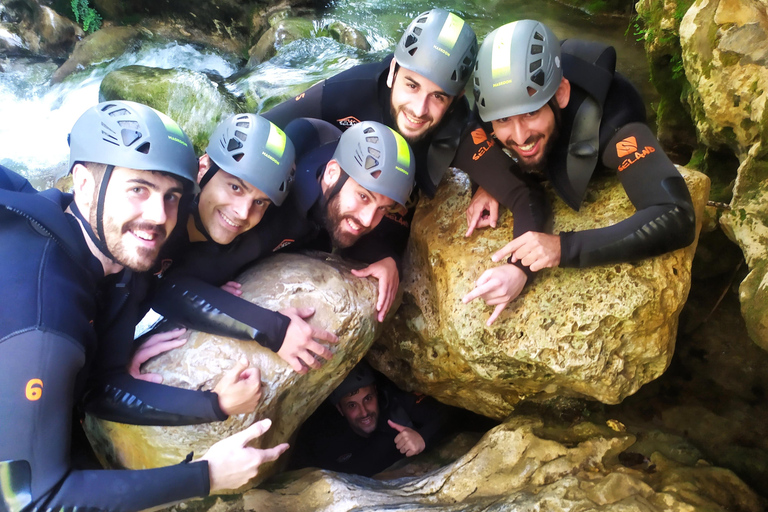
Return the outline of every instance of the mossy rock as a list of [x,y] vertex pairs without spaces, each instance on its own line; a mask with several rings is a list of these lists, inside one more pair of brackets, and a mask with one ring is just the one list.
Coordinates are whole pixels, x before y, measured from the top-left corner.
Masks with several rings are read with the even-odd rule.
[[55,83],[59,83],[72,73],[96,64],[113,60],[127,52],[142,37],[142,33],[137,29],[132,27],[118,27],[114,26],[104,28],[90,35],[78,43],[69,59],[55,72],[51,80]]
[[256,44],[249,51],[249,66],[254,66],[269,59],[274,56],[279,48],[295,40],[313,37],[314,25],[311,20],[303,18],[287,18],[279,21],[263,34]]
[[371,47],[369,43],[362,32],[340,21],[336,21],[325,27],[322,33],[327,35],[338,42],[367,52]]
[[184,69],[163,69],[134,65],[115,70],[106,75],[100,86],[100,101],[123,99],[146,104],[166,114],[180,124],[192,141],[198,154],[202,153],[207,146],[209,135],[221,120],[237,112],[243,111],[237,99],[231,94],[204,74]]

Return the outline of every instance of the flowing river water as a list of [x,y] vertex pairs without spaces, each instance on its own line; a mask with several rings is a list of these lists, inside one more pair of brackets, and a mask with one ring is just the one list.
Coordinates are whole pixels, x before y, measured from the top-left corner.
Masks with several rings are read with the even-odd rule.
[[[74,122],[85,109],[99,102],[99,85],[106,74],[121,67],[134,64],[160,68],[184,68],[222,76],[229,91],[239,94],[256,83],[259,90],[274,95],[286,96],[305,86],[359,63],[377,60],[392,51],[409,20],[433,6],[434,2],[425,1],[407,2],[364,0],[337,0],[329,3],[313,22],[317,30],[334,21],[344,22],[364,33],[372,48],[366,53],[323,37],[295,41],[283,47],[274,58],[261,64],[243,79],[245,61],[207,48],[169,41],[145,42],[114,60],[89,67],[70,76],[62,83],[51,85],[51,78],[57,67],[55,62],[24,59],[11,59],[3,63],[0,74],[0,163],[25,175],[39,188],[51,186],[56,178],[66,172],[68,150],[67,135]],[[639,86],[649,103],[655,98],[648,76],[647,64],[642,46],[631,33],[629,17],[596,17],[556,2],[525,2],[521,0],[444,0],[440,5],[463,16],[474,28],[480,41],[494,28],[517,19],[532,18],[546,22],[560,38],[579,37],[603,41],[616,46],[619,56],[619,68]]]

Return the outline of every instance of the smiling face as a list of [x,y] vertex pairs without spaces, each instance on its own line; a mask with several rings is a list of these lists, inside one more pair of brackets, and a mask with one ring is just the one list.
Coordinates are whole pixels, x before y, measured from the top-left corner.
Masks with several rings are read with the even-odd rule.
[[354,432],[363,437],[369,437],[376,429],[379,416],[379,410],[377,393],[375,384],[360,388],[355,392],[341,399],[336,407],[345,418]]
[[392,59],[387,83],[391,88],[391,114],[398,131],[408,142],[412,144],[422,139],[437,127],[450,107],[453,97],[447,94],[433,82],[421,75],[401,67],[395,71],[396,60]]
[[[151,268],[168,236],[176,225],[179,205],[183,189],[179,180],[163,173],[136,170],[119,167],[115,167],[108,183],[104,203],[104,234],[107,247],[118,263],[135,271],[145,271]],[[94,187],[89,217],[92,227],[96,230],[96,200],[99,186]]]
[[[235,237],[256,226],[261,220],[271,202],[265,193],[239,178],[219,169],[203,187],[200,193],[198,203],[198,211],[202,222],[211,239],[219,244],[225,245],[231,243]],[[200,168],[199,179],[203,177],[210,166],[210,161],[207,155],[202,155]]]
[[[547,155],[551,150],[557,138],[557,125],[554,111],[549,102],[536,111],[498,119],[491,122],[494,132],[494,136],[508,149],[514,152],[523,168],[529,170],[541,170],[545,163]],[[567,79],[562,79],[561,83],[554,96],[554,101],[561,109],[567,106],[570,94],[570,84]]]
[[[327,201],[325,212],[325,226],[333,241],[334,246],[341,248],[350,247],[362,236],[373,230],[380,222],[386,213],[396,207],[395,201],[383,195],[368,190],[361,186],[353,179],[349,177],[339,192]],[[329,193],[341,175],[341,169],[335,160],[331,160],[327,165],[323,177],[322,185],[324,194]]]

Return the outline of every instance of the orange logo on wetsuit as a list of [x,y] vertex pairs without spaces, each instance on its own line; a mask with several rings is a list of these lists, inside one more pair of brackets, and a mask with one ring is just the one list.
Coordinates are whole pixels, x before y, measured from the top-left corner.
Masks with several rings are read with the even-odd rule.
[[478,161],[494,144],[493,139],[489,139],[485,131],[481,128],[477,128],[471,132],[473,143],[477,146],[482,145],[473,156],[473,160]]
[[354,116],[349,116],[341,119],[337,119],[337,123],[341,126],[346,127],[350,127],[361,122]]
[[275,252],[282,249],[295,242],[295,240],[291,239],[285,239],[273,249],[272,252]]
[[41,379],[34,378],[28,381],[26,385],[25,391],[25,395],[28,401],[36,401],[40,399],[42,395],[43,383]]
[[636,139],[633,135],[624,139],[616,144],[617,155],[619,158],[626,157],[618,166],[618,171],[623,171],[639,160],[655,152],[655,148],[651,146],[646,146],[639,152]]
[[295,101],[299,101],[305,97],[305,93],[301,93],[301,94],[295,97]]
[[635,136],[631,136],[624,139],[616,144],[617,154],[618,157],[621,158],[637,151],[637,142]]

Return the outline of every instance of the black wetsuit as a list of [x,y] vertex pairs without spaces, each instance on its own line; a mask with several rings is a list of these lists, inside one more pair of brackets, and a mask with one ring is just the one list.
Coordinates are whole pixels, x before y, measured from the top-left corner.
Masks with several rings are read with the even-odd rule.
[[[380,62],[356,66],[317,84],[293,99],[287,100],[261,115],[281,127],[285,126],[290,120],[300,117],[310,117],[319,118],[334,124],[343,130],[361,121],[376,121],[398,130],[390,112],[391,90],[386,83],[392,55]],[[464,170],[462,163],[454,159],[461,139],[466,130],[470,110],[466,97],[457,98],[433,133],[411,146],[414,153],[416,166],[416,187],[432,198],[448,167],[454,166]],[[541,231],[546,220],[546,201],[539,188],[514,168],[510,169],[507,158],[501,150],[494,148],[489,151],[501,158],[508,190],[504,203],[514,215],[514,235],[518,236],[530,230]],[[394,247],[400,255],[404,252],[415,207],[412,206],[406,215],[389,214],[368,237],[378,237]]]
[[89,250],[75,217],[63,212],[73,198],[54,189],[39,193],[12,172],[0,166],[0,207],[0,256],[3,262],[0,287],[8,296],[0,311],[0,437],[0,507],[15,512],[23,510],[138,510],[209,494],[208,463],[194,463],[141,471],[80,470],[73,467],[70,457],[70,439],[73,411],[81,396],[98,343],[107,342],[98,336],[121,311],[113,294],[121,293],[114,284],[133,287],[126,271],[105,278],[102,265]]
[[[561,252],[560,267],[581,267],[643,259],[687,246],[693,241],[695,234],[695,216],[689,192],[683,178],[665,154],[646,122],[644,102],[633,85],[618,73],[614,73],[615,53],[612,48],[602,46],[593,50],[599,44],[575,40],[563,42],[562,57],[564,76],[572,83],[569,104],[561,112],[560,136],[545,168],[545,174],[560,197],[575,210],[579,208],[589,179],[596,167],[618,171],[618,177],[637,212],[627,219],[609,227],[573,232],[560,232]],[[514,196],[515,183],[510,182],[500,166],[488,164],[482,150],[490,145],[500,146],[491,139],[492,126],[488,123],[482,126],[488,137],[465,138],[457,161],[467,164],[461,167],[478,183],[503,205],[510,207],[509,199]],[[581,149],[570,139],[578,120],[577,112],[587,97],[605,95],[599,127],[599,150],[594,154],[594,164],[581,170],[569,162],[569,148],[574,155]],[[570,53],[581,54],[586,47],[586,52],[601,56],[594,65]],[[587,92],[587,88],[604,90]]]
[[[285,130],[296,147],[297,162],[296,177],[291,193],[280,208],[270,206],[261,222],[226,246],[211,242],[190,242],[185,227],[174,232],[161,256],[162,278],[153,283],[154,292],[144,308],[136,301],[144,296],[134,295],[127,306],[142,312],[126,316],[131,319],[108,333],[120,350],[99,354],[85,402],[87,412],[101,418],[132,424],[182,425],[224,420],[227,416],[220,410],[216,393],[181,389],[134,379],[126,372],[133,350],[133,327],[149,306],[175,324],[182,324],[188,328],[257,342],[276,352],[280,349],[290,320],[285,315],[262,308],[218,288],[236,277],[245,267],[276,251],[304,248],[331,252],[331,239],[323,227],[321,190],[318,178],[333,154],[340,132],[326,123],[316,120],[298,120]],[[366,263],[372,263],[388,256],[394,256],[392,249],[361,240],[339,254]]]
[[399,433],[388,424],[388,420],[416,430],[425,441],[425,449],[430,449],[441,439],[452,425],[451,418],[459,410],[440,403],[428,396],[411,394],[400,390],[384,377],[380,375],[377,380],[379,414],[376,430],[368,437],[363,437],[354,432],[347,421],[334,406],[324,402],[299,430],[289,468],[315,467],[340,472],[370,476],[380,472],[406,456],[397,449],[394,439]]

